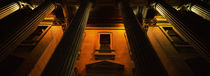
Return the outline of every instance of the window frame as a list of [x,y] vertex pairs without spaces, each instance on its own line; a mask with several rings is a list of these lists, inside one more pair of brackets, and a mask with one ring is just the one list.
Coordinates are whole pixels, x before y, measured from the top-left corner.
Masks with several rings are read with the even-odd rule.
[[97,40],[96,49],[100,49],[101,44],[100,43],[100,35],[103,34],[109,34],[110,36],[110,50],[114,49],[113,48],[113,33],[111,32],[97,32]]
[[177,30],[172,26],[166,25],[168,26],[164,25],[166,26],[161,25],[163,26],[159,26],[159,27],[164,34],[169,40],[171,42],[176,46],[189,46],[189,44],[179,44],[175,43],[171,36],[165,31],[164,27],[171,27],[176,34],[185,42],[183,43],[189,43],[187,39],[182,35],[180,35],[182,34],[177,31],[179,30]]

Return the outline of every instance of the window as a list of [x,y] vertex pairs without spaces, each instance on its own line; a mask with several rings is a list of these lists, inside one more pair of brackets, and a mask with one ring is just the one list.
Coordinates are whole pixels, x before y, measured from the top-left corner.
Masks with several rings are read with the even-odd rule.
[[180,34],[179,35],[177,31],[175,31],[175,29],[171,26],[163,26],[165,27],[161,26],[163,27],[161,28],[165,34],[172,43],[173,44],[177,51],[178,52],[184,54],[195,54],[196,52],[196,50],[191,46],[193,45],[190,45],[185,39],[184,41],[184,37],[183,39]]
[[115,54],[114,50],[111,49],[111,33],[99,33],[99,42],[100,46],[97,48],[100,50],[95,50],[94,55],[95,60],[114,60],[115,58]]
[[163,27],[163,28],[168,35],[169,35],[172,40],[172,42],[176,43],[177,44],[183,44],[185,41],[176,33],[172,27]]
[[38,26],[36,30],[24,41],[30,40],[31,41],[35,41],[40,40],[40,35],[41,37],[42,33],[44,33],[46,28],[48,27],[46,26]]
[[189,46],[184,46],[186,47],[176,47],[177,51],[180,53],[190,54],[191,53],[196,53],[195,49],[193,47]]
[[31,51],[37,44],[42,38],[46,32],[49,28],[48,26],[38,26],[34,32],[25,40],[15,49],[16,53],[18,51]]
[[110,34],[100,34],[100,49],[103,50],[109,50],[110,48]]

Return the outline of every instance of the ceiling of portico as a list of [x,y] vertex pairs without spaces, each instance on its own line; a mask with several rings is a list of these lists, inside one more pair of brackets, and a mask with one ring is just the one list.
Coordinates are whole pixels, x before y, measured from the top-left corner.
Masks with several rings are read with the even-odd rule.
[[[111,5],[116,4],[116,1],[118,0],[95,0],[95,4],[98,5],[102,6],[106,5],[104,6],[109,5],[107,6]],[[152,0],[129,0],[130,4],[133,5],[141,5],[139,6],[144,5],[148,5],[148,2]],[[81,0],[56,0],[57,2],[61,2],[69,4],[79,4]],[[180,4],[181,0],[161,0],[164,1],[169,4],[172,5],[176,5]],[[41,3],[47,0],[22,0],[28,2],[35,4],[36,3]]]
[[[107,26],[114,25],[120,23],[122,23],[122,18],[119,12],[119,8],[117,6],[117,0],[95,0],[93,9],[91,10],[89,18],[88,23],[89,24],[92,26]],[[133,9],[138,7],[138,6],[142,7],[140,6],[148,6],[150,0],[131,0],[129,1],[130,5]],[[59,0],[61,1],[57,0],[60,2],[61,8],[64,4],[65,5],[73,7],[72,6],[78,7],[80,5],[80,1],[82,0]],[[171,5],[179,5],[181,0],[162,0]],[[29,0],[32,4],[35,4],[44,2],[46,0]],[[67,10],[70,11],[72,12],[72,10]],[[27,1],[29,1],[27,0],[25,0]]]

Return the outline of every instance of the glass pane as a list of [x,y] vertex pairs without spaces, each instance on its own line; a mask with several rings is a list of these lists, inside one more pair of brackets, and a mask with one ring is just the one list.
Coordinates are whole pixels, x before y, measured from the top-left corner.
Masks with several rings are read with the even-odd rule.
[[195,49],[191,47],[176,47],[177,51],[180,53],[196,53]]
[[172,27],[163,27],[164,29],[168,34],[169,35],[176,35],[176,34]]
[[176,33],[172,27],[163,27],[163,28],[172,39],[174,43],[182,44],[186,42]]
[[100,37],[100,49],[104,49],[109,50],[110,48],[110,34],[101,34]]
[[183,41],[180,37],[176,36],[171,36],[171,37],[175,43],[182,43]]
[[100,43],[103,44],[110,44],[110,35],[108,34],[101,34],[100,37]]

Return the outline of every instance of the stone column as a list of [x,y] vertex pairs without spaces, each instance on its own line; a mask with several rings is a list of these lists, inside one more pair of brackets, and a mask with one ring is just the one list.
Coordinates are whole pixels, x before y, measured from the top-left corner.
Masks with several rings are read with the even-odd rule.
[[[55,7],[54,3],[50,2],[45,2],[47,3],[44,3],[39,6],[30,13],[25,15],[22,13],[17,13],[19,14],[23,14],[22,16],[13,17],[11,17],[1,20],[0,25],[2,25],[2,30],[0,30],[1,37],[0,38],[0,61],[2,60],[9,54],[24,40],[29,36],[38,25],[44,18],[47,15],[52,12],[55,8]],[[5,29],[7,30],[4,30]]]
[[47,65],[43,73],[42,72],[42,76],[72,76],[74,71],[75,62],[77,58],[78,54],[79,49],[80,51],[80,46],[84,30],[87,23],[87,22],[91,8],[93,4],[91,1],[87,0],[82,0],[82,1],[78,10],[76,14],[73,19],[69,25],[69,26],[64,34],[64,35],[61,41],[57,47],[55,51]]
[[19,1],[15,2],[7,1],[0,1],[1,2],[3,3],[0,3],[1,4],[0,7],[0,20],[14,12],[25,7],[26,6],[30,6],[31,8],[32,10],[32,8],[29,4]]
[[[168,22],[172,24],[184,37],[188,40],[190,44],[192,44],[195,49],[197,49],[198,53],[200,53],[203,58],[207,59],[209,62],[210,56],[209,46],[199,37],[202,33],[198,34],[197,32],[201,30],[193,30],[193,28],[190,28],[191,26],[190,22],[187,22],[187,20],[184,20],[183,16],[181,16],[179,12],[178,12],[172,7],[161,1],[157,1],[152,4],[152,5],[162,16],[166,18]],[[204,29],[203,33],[205,31]]]
[[15,2],[11,3],[5,6],[1,7],[0,8],[0,20],[5,17],[14,12],[20,9],[21,7],[20,3],[18,2]]
[[208,8],[206,8],[198,4],[197,4],[192,3],[188,4],[188,10],[189,10],[193,12],[198,15],[207,20],[210,21],[210,9]]
[[144,30],[140,27],[142,26],[137,19],[132,10],[133,9],[129,7],[129,2],[125,0],[121,0],[120,2],[119,0],[119,5],[123,18],[123,20],[125,28],[129,43],[132,55],[134,58],[135,65],[136,71],[135,69],[136,75],[137,76],[167,76],[167,72],[165,70],[158,57],[149,41]]

